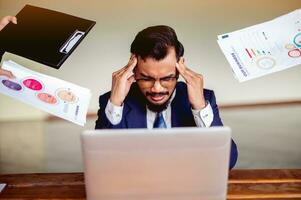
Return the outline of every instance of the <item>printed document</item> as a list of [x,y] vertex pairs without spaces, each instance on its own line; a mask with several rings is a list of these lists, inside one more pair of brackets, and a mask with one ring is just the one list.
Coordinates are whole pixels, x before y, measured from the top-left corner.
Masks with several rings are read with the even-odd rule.
[[229,63],[238,81],[241,82],[249,80],[296,66],[301,64],[301,8],[288,14],[276,18],[270,21],[229,33],[219,35],[217,41],[221,49]]
[[11,71],[16,78],[10,79],[4,76],[0,76],[0,93],[6,95],[23,102],[42,110],[82,126],[86,123],[86,117],[89,104],[91,98],[91,94],[90,90],[68,82],[63,80],[39,73],[28,69],[10,60],[8,61],[4,61],[2,68]]

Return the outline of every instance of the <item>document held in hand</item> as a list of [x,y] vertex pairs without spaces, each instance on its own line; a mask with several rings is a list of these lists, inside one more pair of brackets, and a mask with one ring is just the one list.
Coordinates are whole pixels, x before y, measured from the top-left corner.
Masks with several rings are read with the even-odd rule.
[[42,110],[82,126],[86,123],[86,117],[89,104],[91,98],[91,94],[90,90],[68,82],[49,76],[30,70],[12,61],[4,61],[2,68],[12,72],[16,78],[10,79],[4,76],[0,76],[0,93],[6,95]]
[[59,12],[33,6],[27,5],[16,15],[18,23],[16,25],[11,23],[6,26],[0,33],[0,50],[9,52],[52,67],[58,69],[74,50],[92,28],[95,24],[95,22]]
[[286,69],[301,64],[301,8],[288,14],[276,18],[270,21],[229,33],[219,35],[217,41],[226,58],[230,64],[237,79],[241,82],[263,76],[268,74]]

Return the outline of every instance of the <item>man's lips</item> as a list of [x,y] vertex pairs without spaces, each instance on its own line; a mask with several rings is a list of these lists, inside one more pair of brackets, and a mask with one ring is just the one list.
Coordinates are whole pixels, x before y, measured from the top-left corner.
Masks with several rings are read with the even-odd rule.
[[158,102],[164,99],[165,96],[168,96],[169,93],[167,92],[154,93],[150,93],[148,92],[147,91],[146,96],[149,96],[150,97],[152,101]]
[[157,102],[163,100],[165,96],[166,95],[159,95],[161,96],[156,95],[154,96],[150,96],[152,100]]

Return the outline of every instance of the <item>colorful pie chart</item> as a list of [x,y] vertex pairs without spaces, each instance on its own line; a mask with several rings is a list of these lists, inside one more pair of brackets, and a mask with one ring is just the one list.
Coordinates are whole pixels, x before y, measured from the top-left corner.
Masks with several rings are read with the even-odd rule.
[[68,103],[75,103],[77,100],[77,98],[75,94],[68,90],[64,89],[60,90],[59,90],[57,94],[58,97],[62,100]]
[[38,99],[39,99],[44,102],[50,104],[55,104],[57,103],[57,99],[52,95],[47,93],[40,93],[37,95]]
[[2,84],[8,88],[12,90],[19,91],[22,89],[22,86],[19,84],[15,82],[8,80],[2,80]]
[[301,48],[301,33],[299,33],[294,37],[293,41],[296,46],[300,48]]
[[301,50],[297,49],[292,49],[294,50],[290,50],[288,53],[289,56],[293,58],[297,58],[301,56]]
[[31,79],[27,79],[23,81],[23,84],[28,88],[32,90],[38,91],[42,89],[43,87],[41,83],[37,80],[33,79],[29,78]]
[[276,63],[275,59],[274,59],[270,57],[262,57],[258,59],[256,63],[257,63],[257,65],[259,68],[267,70],[273,68],[276,64]]

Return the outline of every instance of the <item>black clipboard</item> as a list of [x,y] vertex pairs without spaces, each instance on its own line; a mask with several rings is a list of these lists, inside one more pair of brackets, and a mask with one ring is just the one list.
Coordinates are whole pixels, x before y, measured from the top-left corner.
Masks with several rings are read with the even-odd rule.
[[17,19],[17,25],[10,23],[0,32],[0,49],[35,61],[49,66],[54,68],[59,69],[64,62],[71,54],[96,23],[95,21],[88,20],[73,16],[63,13],[29,5],[27,5],[16,15]]

